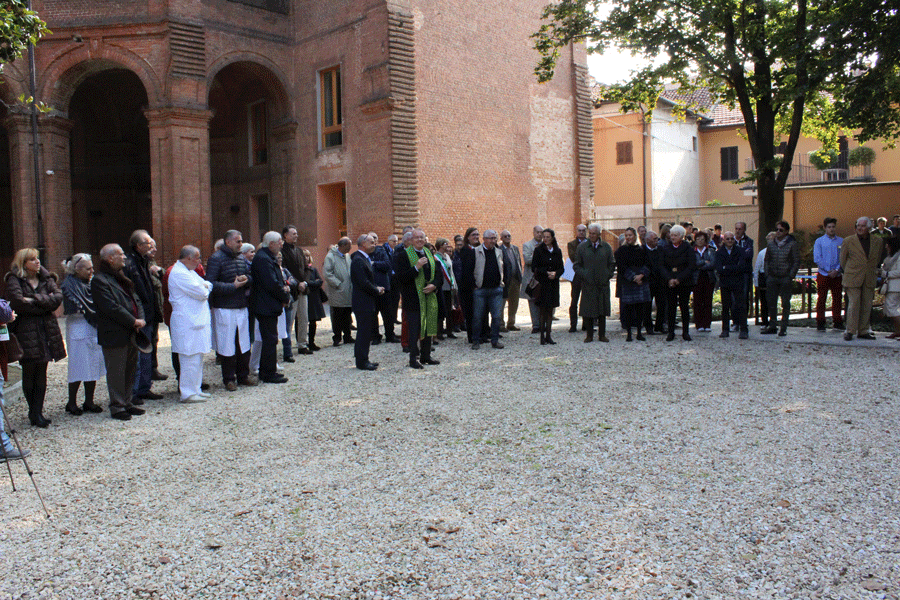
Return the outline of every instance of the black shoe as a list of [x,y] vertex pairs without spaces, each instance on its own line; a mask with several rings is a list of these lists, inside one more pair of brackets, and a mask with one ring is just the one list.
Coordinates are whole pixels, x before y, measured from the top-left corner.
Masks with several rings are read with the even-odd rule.
[[505,347],[504,344],[503,344],[499,342],[492,342],[491,346],[495,349],[502,349]]
[[877,339],[875,335],[871,333],[866,333],[857,335],[858,340],[859,339],[866,340],[873,340]]
[[201,391],[205,391],[209,389],[210,387],[211,386],[207,383],[201,383]]
[[345,344],[355,343],[355,338],[351,337],[347,338],[346,338],[343,340]]
[[531,331],[532,334],[539,333],[540,331],[540,329],[535,327],[533,327]]
[[47,428],[50,423],[50,421],[46,419],[41,416],[35,417],[30,417],[30,422],[32,426],[43,428]]
[[277,384],[281,384],[286,382],[289,380],[285,377],[281,376],[276,376],[266,379],[261,379],[266,383]]
[[161,373],[156,369],[154,369],[151,375],[151,379],[154,381],[164,381],[168,379],[168,376]]
[[423,366],[420,362],[416,360],[417,361],[410,361],[409,366],[414,369],[421,369],[425,368]]
[[739,339],[744,340],[748,339],[749,338],[748,331],[746,330],[741,330],[739,334]]
[[385,342],[388,343],[400,343],[400,339],[395,336],[393,336],[385,338]]
[[728,330],[724,330],[720,333],[719,337],[722,338],[728,338],[730,337],[730,333]]
[[371,341],[371,345],[380,345],[382,342],[382,338],[376,338]]
[[66,405],[65,407],[65,411],[75,416],[79,416],[83,414],[83,410],[77,406],[77,404],[73,402]]
[[360,370],[373,371],[377,369],[377,364],[376,364],[369,362],[368,363],[361,365],[357,365],[356,368]]
[[120,411],[122,412],[115,413],[111,415],[112,418],[123,421],[130,421],[133,416],[126,411]]
[[642,333],[638,333],[636,336],[636,340],[641,341],[646,341],[646,339]]
[[135,405],[144,405],[144,400],[140,397],[142,396],[133,396],[132,399],[132,404]]
[[439,365],[441,361],[429,357],[422,360],[421,363],[425,365]]
[[577,325],[573,325],[575,324],[571,325],[568,331],[569,333],[573,333],[577,332]]
[[821,323],[817,325],[817,331],[826,331],[827,329],[825,323]]
[[682,336],[683,340],[686,341],[692,341],[692,338],[689,333],[684,333]]
[[476,342],[472,344],[471,349],[476,351],[480,349],[480,342]]
[[670,332],[667,334],[666,341],[672,342],[675,338],[675,334],[671,332]]
[[146,411],[144,409],[134,406],[126,408],[127,414],[134,416],[139,416],[145,414]]
[[333,341],[333,345],[334,347],[338,347],[341,346],[342,342],[338,339]]
[[777,332],[777,327],[773,326],[767,326],[760,331],[760,333],[765,335],[778,333]]
[[844,324],[842,323],[835,323],[832,327],[836,330],[845,330],[846,328]]
[[556,345],[556,343],[548,334],[546,337],[546,343],[550,345]]
[[311,355],[314,351],[309,348],[306,347],[298,349],[297,353],[300,355]]
[[407,353],[411,352],[408,346],[404,346],[403,348],[402,346],[402,352]]
[[321,347],[320,347],[313,342],[310,342],[308,348],[314,352],[317,351],[321,350]]
[[626,342],[632,342],[633,340],[631,331],[629,330],[627,333]]
[[786,328],[783,327],[779,330],[778,335],[780,337],[785,337],[787,332]]
[[[144,400],[160,400],[164,398],[164,396],[151,391],[144,394],[139,395],[138,398]],[[131,403],[135,404],[134,402]]]
[[82,407],[83,412],[94,413],[99,413],[103,412],[103,408],[97,404],[85,402]]
[[296,362],[294,358],[291,356],[289,357],[283,357],[283,362],[290,363],[294,363]]
[[445,334],[445,337],[451,339],[457,339],[458,336],[457,336],[450,332],[449,332]]

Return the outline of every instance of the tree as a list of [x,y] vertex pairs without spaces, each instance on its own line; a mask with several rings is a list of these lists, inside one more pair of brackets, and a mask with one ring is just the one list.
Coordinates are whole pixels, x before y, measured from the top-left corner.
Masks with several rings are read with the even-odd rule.
[[13,61],[25,52],[29,43],[35,44],[44,34],[49,33],[45,24],[34,11],[30,10],[27,1],[19,0],[0,0],[0,63]]
[[[896,0],[642,0],[615,0],[607,17],[599,17],[602,0],[561,0],[546,7],[543,16],[547,21],[533,37],[542,58],[535,70],[540,81],[551,80],[560,49],[574,41],[585,41],[592,53],[616,46],[657,63],[632,74],[631,80],[608,90],[609,99],[620,102],[624,111],[642,108],[651,113],[666,83],[677,83],[685,96],[705,87],[720,101],[740,108],[756,169],[745,178],[756,181],[762,233],[773,231],[784,210],[784,190],[801,133],[819,138],[828,147],[834,145],[840,128],[860,129],[859,140],[882,138],[891,143],[900,136],[900,59],[900,20]],[[780,136],[788,137],[782,157],[775,154]]]

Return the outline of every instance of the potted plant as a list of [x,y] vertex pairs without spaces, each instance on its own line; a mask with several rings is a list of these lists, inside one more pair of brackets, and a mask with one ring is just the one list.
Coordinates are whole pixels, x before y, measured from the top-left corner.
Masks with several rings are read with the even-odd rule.
[[877,155],[875,150],[869,147],[864,146],[860,146],[850,151],[848,157],[848,164],[851,166],[858,166],[869,167],[876,159]]
[[831,169],[837,167],[838,154],[836,150],[822,148],[817,150],[813,151],[808,154],[810,164],[819,170]]

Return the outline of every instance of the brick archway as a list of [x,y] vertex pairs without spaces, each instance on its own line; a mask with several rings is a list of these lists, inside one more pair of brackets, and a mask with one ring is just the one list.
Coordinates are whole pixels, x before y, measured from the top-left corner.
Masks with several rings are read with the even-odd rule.
[[274,229],[278,230],[295,215],[294,176],[296,157],[295,131],[290,100],[282,78],[268,65],[248,60],[246,54],[233,54],[215,63],[209,83],[208,102],[213,115],[209,125],[210,147],[210,181],[213,230],[219,232],[235,228],[241,230],[247,240],[257,241],[261,233]]
[[140,80],[146,92],[150,107],[164,104],[164,92],[160,80],[144,60],[124,49],[100,43],[78,46],[58,55],[39,76],[38,89],[38,98],[60,112],[67,112],[72,95],[81,83],[91,76],[106,70],[115,69],[126,69],[134,73]]
[[262,82],[273,101],[273,114],[275,118],[274,125],[278,126],[293,120],[293,114],[292,103],[288,91],[287,81],[280,69],[266,57],[257,54],[244,52],[234,52],[222,56],[211,65],[207,79],[207,90],[212,90],[215,81],[224,69],[236,64],[249,77],[255,78]]

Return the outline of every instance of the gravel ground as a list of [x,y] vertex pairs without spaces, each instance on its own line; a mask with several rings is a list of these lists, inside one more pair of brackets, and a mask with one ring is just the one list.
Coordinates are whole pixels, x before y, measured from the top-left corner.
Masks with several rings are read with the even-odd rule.
[[[329,347],[284,367],[290,383],[226,392],[210,356],[205,369],[215,397],[204,405],[178,405],[173,379],[155,385],[167,398],[150,404],[148,414],[123,424],[102,415],[70,416],[64,413],[65,363],[51,366],[50,429],[22,427],[20,436],[53,519],[46,520],[21,463],[12,464],[18,490],[14,495],[6,480],[0,510],[0,598],[147,598],[897,598],[900,593],[900,464],[896,391],[898,347],[830,346],[791,340],[720,340],[713,333],[666,345],[661,336],[629,345],[617,333],[609,344],[583,344],[582,335],[566,333],[563,318],[555,326],[558,345],[541,347],[528,331],[505,334],[506,349],[472,351],[460,340],[443,342],[435,351],[442,365],[411,371],[397,345],[374,346],[371,358],[382,365],[374,374],[352,369],[352,347]],[[8,411],[16,423],[26,423],[24,405],[17,401]],[[326,320],[318,340],[331,339]],[[105,386],[98,386],[98,400],[106,404]],[[168,352],[159,352],[166,373]]]

